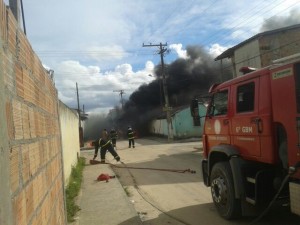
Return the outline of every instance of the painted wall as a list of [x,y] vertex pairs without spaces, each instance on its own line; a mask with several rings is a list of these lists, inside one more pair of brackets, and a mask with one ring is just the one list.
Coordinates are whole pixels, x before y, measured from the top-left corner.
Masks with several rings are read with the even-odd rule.
[[51,78],[34,52],[23,31],[19,29],[12,13],[1,0],[0,3],[0,103],[1,135],[0,148],[0,225],[59,225],[66,224],[64,197],[64,187],[62,158],[61,137],[58,113],[58,98],[57,91]]
[[[193,121],[193,119],[190,112],[190,109],[191,108],[187,107],[177,112],[172,116],[173,134],[174,138],[182,138],[201,137],[203,132],[203,130],[204,118],[201,118],[201,126],[194,126]],[[158,119],[151,122],[151,133],[154,134],[159,135],[168,136],[168,131],[167,120],[165,119]],[[199,104],[199,115],[203,117],[206,113],[206,108],[203,104]]]
[[59,112],[60,124],[62,139],[63,162],[64,172],[65,185],[67,185],[72,170],[72,166],[74,166],[77,164],[77,160],[80,155],[79,129],[79,118],[78,114],[69,108],[63,103],[59,100]]
[[246,66],[257,68],[261,68],[261,61],[259,45],[259,41],[257,39],[251,42],[250,42],[239,48],[234,52],[235,68],[237,76],[243,75],[243,73],[239,72],[240,68]]
[[274,60],[289,56],[300,52],[300,42],[299,38],[300,34],[300,28],[295,28],[293,29],[288,29],[276,32],[276,33],[265,35],[253,40],[246,44],[238,48],[234,51],[233,64],[234,62],[235,73],[238,77],[243,74],[238,70],[244,66],[248,66],[256,68],[262,68],[271,65],[273,60]]
[[273,60],[279,59],[288,56],[299,53],[300,51],[300,38],[299,40],[300,33],[300,29],[289,29],[291,30],[282,31],[278,33],[260,38],[260,51],[261,55],[262,67],[264,67],[271,64]]

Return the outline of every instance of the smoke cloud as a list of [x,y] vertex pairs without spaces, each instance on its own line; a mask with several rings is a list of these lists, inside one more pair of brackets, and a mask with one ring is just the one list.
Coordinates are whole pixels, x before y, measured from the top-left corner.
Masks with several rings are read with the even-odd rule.
[[275,16],[265,20],[260,30],[262,32],[270,30],[278,29],[284,27],[299,24],[300,22],[300,10],[298,9],[295,9],[291,10],[288,16]]
[[[148,135],[150,129],[149,125],[152,120],[158,117],[165,117],[165,112],[162,111],[165,104],[162,82],[162,69],[160,64],[155,69],[155,75],[157,79],[147,85],[142,85],[136,91],[132,93],[128,100],[125,104],[123,110],[116,108],[113,111],[113,115],[91,115],[85,125],[85,140],[89,140],[96,139],[99,135],[100,131],[105,128],[109,130],[113,127],[119,131],[120,136],[126,137],[127,126],[131,126],[136,131],[138,136]],[[201,46],[187,46],[187,57],[178,59],[171,63],[165,65],[166,80],[170,105],[174,111],[180,107],[190,105],[191,99],[196,96],[202,95],[206,95],[210,86],[220,80],[219,75],[219,65],[214,60],[210,54],[205,51]]]
[[[219,80],[219,70],[213,58],[200,46],[189,46],[187,49],[187,57],[178,59],[169,65],[165,65],[165,70],[170,106],[174,109],[191,104],[190,103],[192,98],[199,95],[207,94],[208,90],[211,85]],[[161,110],[165,104],[162,83],[162,73],[161,64],[155,67],[155,72],[157,79],[148,85],[143,85],[131,95],[128,102],[125,103],[123,115],[119,118],[118,123],[125,130],[130,124],[141,135],[147,135],[149,131],[149,122],[156,117],[166,114]]]

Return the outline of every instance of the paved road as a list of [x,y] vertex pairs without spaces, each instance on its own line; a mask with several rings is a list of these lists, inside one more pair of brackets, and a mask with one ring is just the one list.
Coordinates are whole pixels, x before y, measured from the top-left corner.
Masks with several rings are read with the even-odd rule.
[[[212,202],[209,188],[205,187],[203,183],[200,168],[202,156],[201,148],[202,146],[200,141],[196,142],[174,143],[170,144],[161,142],[154,140],[138,139],[135,149],[129,149],[126,141],[117,143],[119,153],[123,162],[129,167],[164,169],[188,169],[195,170],[196,174],[188,173],[179,173],[164,171],[136,169],[113,168],[130,199],[145,225],[180,225],[184,224],[195,225],[236,225],[251,224],[252,218],[244,218],[233,221],[228,221],[220,218]],[[285,208],[277,208],[256,224],[259,225],[265,225],[269,224],[276,225],[300,225],[300,218],[289,213],[289,209]]]

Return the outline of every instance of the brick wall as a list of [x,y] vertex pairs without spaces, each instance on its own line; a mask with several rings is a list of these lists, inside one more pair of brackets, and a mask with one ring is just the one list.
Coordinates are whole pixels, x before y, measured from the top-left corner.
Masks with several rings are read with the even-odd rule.
[[0,119],[1,123],[0,160],[0,194],[1,201],[0,212],[0,224],[11,225],[54,225],[65,224],[64,189],[61,138],[58,111],[58,100],[57,91],[52,81],[21,29],[19,29],[11,11],[0,0],[0,84]]

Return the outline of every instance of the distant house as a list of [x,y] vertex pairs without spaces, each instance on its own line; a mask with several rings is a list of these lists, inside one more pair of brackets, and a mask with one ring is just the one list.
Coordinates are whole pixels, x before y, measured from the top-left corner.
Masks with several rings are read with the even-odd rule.
[[[194,126],[193,118],[192,118],[189,106],[186,106],[176,110],[172,115],[172,120],[173,134],[174,138],[178,138],[176,139],[182,138],[201,137],[203,132],[204,117],[206,113],[206,108],[203,104],[199,104],[199,113],[200,117],[202,117],[200,120],[200,126]],[[165,117],[161,117],[151,122],[151,133],[157,135],[168,136],[168,128],[167,121]]]
[[[227,58],[231,60],[231,68],[233,72],[233,78],[243,74],[239,72],[240,68],[245,66],[257,68],[262,68],[272,64],[272,61],[278,59],[292,55],[300,52],[300,24],[297,25],[295,25],[273,30],[260,33],[223,52],[222,54],[215,58],[216,61],[221,59],[221,64],[223,65],[222,60]],[[223,66],[222,71],[224,72],[227,69]]]

